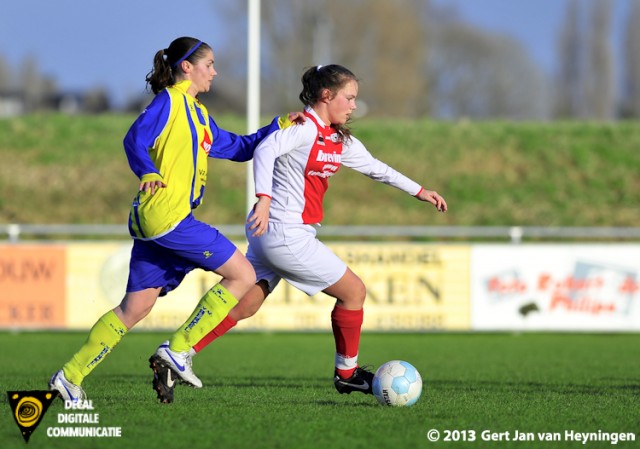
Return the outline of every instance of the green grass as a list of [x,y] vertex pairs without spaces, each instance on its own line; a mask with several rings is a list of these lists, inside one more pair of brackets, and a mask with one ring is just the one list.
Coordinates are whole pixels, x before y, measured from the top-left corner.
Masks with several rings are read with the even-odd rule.
[[[562,226],[636,226],[640,220],[640,178],[636,173],[640,163],[640,122],[593,123],[577,122],[530,123],[524,122],[436,122],[425,120],[364,118],[353,122],[354,133],[375,156],[445,197],[449,205],[448,214],[437,214],[420,202],[392,188],[372,181],[345,167],[333,178],[325,202],[325,225],[446,225],[469,226],[483,225]],[[139,182],[129,169],[122,147],[122,140],[135,115],[113,115],[91,116],[35,115],[0,120],[0,223],[73,223],[126,224],[129,205]],[[200,219],[213,224],[239,224],[245,220],[246,165],[211,159],[206,199],[196,213]],[[224,115],[215,117],[222,128],[245,134],[245,122],[237,117]]]
[[[425,379],[423,395],[415,407],[394,409],[380,406],[370,395],[338,395],[331,383],[333,344],[331,334],[269,334],[233,333],[219,340],[195,358],[194,367],[206,386],[200,390],[177,386],[173,405],[158,404],[151,388],[147,358],[167,335],[135,332],[127,336],[111,355],[83,384],[98,413],[101,425],[122,427],[122,438],[56,439],[46,437],[46,428],[56,426],[57,414],[64,412],[61,401],[54,402],[26,447],[4,396],[0,418],[1,448],[194,448],[296,448],[300,449],[383,448],[610,448],[610,443],[572,443],[482,442],[481,431],[560,432],[571,430],[582,432],[634,432],[640,439],[640,379],[640,334],[363,334],[360,361],[376,365],[398,357],[413,362]],[[1,333],[0,338],[4,362],[0,380],[3,390],[45,389],[48,377],[69,358],[84,340],[84,333]],[[428,430],[475,430],[477,442],[429,442],[426,437]],[[640,441],[617,444],[622,448],[639,447]]]

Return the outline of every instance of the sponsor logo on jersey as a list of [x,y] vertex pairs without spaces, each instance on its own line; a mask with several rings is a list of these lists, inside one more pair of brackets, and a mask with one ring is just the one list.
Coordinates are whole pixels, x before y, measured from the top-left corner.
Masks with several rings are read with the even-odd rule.
[[330,140],[334,143],[338,143],[342,141],[341,137],[338,133],[334,133],[329,136]]
[[325,178],[327,178],[333,176],[338,170],[339,168],[340,167],[332,164],[327,164],[322,167],[322,171],[310,170],[308,171],[307,175],[310,176],[315,176]]
[[204,131],[204,136],[202,141],[200,145],[203,149],[207,155],[209,155],[211,148],[211,144],[212,142],[210,137],[206,129]]
[[341,162],[341,154],[334,151],[334,152],[330,153],[326,153],[321,150],[319,150],[317,154],[316,161],[323,162],[334,162],[340,164]]
[[[328,138],[331,142],[335,143],[339,143],[342,141],[341,136],[337,133],[332,133]],[[325,136],[319,132],[318,134],[317,143],[319,145],[325,146]]]

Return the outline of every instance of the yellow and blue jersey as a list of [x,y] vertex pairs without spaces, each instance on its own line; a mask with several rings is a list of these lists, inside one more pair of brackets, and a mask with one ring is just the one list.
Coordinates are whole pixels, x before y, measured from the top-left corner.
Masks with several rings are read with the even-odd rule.
[[139,191],[132,204],[129,220],[129,229],[132,237],[142,239],[154,239],[171,231],[201,203],[207,180],[207,157],[231,160],[241,162],[250,160],[257,145],[265,136],[287,124],[274,119],[271,124],[250,135],[240,136],[221,129],[209,115],[205,106],[186,92],[192,81],[184,80],[159,92],[148,106],[132,125],[124,139],[124,148],[132,171],[143,181],[162,180],[167,187],[156,190],[154,195],[144,191]]

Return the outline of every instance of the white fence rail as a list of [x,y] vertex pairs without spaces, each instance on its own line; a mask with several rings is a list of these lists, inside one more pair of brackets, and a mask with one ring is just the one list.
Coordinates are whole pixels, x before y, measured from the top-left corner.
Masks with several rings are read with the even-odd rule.
[[[591,241],[596,240],[630,240],[635,241],[640,240],[640,227],[553,227],[531,226],[387,226],[346,226],[321,226],[317,232],[321,236],[365,238],[398,238],[473,239],[503,239],[516,244],[526,239],[571,240]],[[87,236],[124,238],[129,236],[127,227],[123,225],[67,224],[0,224],[0,239],[16,243],[22,241],[42,238],[49,239],[63,236],[68,239]],[[224,234],[230,237],[244,237],[244,225],[218,225],[217,228]]]

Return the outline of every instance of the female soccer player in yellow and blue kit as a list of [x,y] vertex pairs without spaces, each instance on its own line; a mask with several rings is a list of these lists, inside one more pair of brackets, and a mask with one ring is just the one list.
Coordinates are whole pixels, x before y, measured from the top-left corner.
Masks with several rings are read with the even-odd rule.
[[73,401],[87,397],[80,385],[84,378],[109,354],[125,333],[150,312],[157,298],[176,288],[188,272],[196,268],[215,272],[223,278],[203,296],[190,317],[149,360],[154,373],[154,388],[162,402],[172,402],[173,389],[165,392],[167,384],[173,386],[173,374],[192,387],[202,387],[201,382],[191,368],[188,350],[219,323],[237,302],[256,282],[255,272],[247,260],[228,239],[213,227],[195,219],[192,212],[202,201],[207,179],[208,157],[241,161],[251,160],[256,145],[268,134],[290,123],[288,117],[283,120],[274,119],[271,124],[248,136],[240,136],[220,129],[197,98],[199,93],[208,91],[215,74],[213,53],[210,46],[198,39],[183,37],[173,41],[169,47],[156,53],[153,68],[146,79],[156,97],[131,126],[124,140],[124,147],[131,169],[140,179],[139,190],[132,204],[129,220],[129,231],[134,240],[126,293],[120,305],[103,315],[93,326],[84,345],[49,381],[50,389],[57,390],[63,399]]

